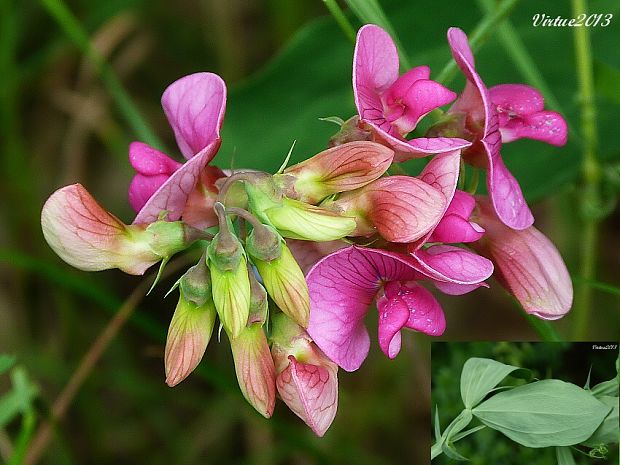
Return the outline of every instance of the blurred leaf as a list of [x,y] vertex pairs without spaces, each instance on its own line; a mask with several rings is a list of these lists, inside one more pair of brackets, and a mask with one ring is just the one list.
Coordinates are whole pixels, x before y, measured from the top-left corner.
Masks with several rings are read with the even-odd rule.
[[618,84],[620,81],[620,70],[605,63],[600,61],[595,61],[594,65],[595,87],[597,92],[619,105],[620,105],[620,87]]
[[556,453],[557,461],[558,465],[576,465],[576,463],[569,447],[556,447]]
[[524,446],[534,448],[571,445],[579,443],[590,437],[599,426],[611,409],[593,396],[587,391],[573,384],[557,380],[544,380],[519,387],[495,395],[481,404],[473,410],[473,414],[489,427],[501,432],[514,441]]
[[[223,135],[223,145],[215,163],[227,168],[234,151],[237,166],[275,171],[294,139],[298,141],[295,162],[323,150],[329,138],[338,129],[320,122],[318,118],[335,115],[346,119],[354,114],[351,84],[351,67],[353,48],[332,19],[326,18],[307,24],[267,67],[242,84],[231,89]],[[428,64],[436,71],[450,59],[445,34],[448,27],[457,25],[470,33],[480,18],[480,12],[467,3],[437,2],[430,8],[421,8],[414,2],[386,2],[381,3],[395,30],[408,51],[413,66]],[[577,87],[573,65],[572,35],[568,28],[533,28],[531,24],[532,4],[521,3],[511,15],[512,23],[540,74],[572,120],[576,120],[579,113],[575,91]],[[581,150],[572,134],[566,147],[560,148],[534,141],[519,141],[503,146],[502,153],[508,166],[519,181],[528,200],[536,200],[555,192],[561,187],[576,180],[580,172]],[[488,86],[518,80],[521,75],[499,41],[490,40],[477,54],[476,61],[481,75]],[[620,158],[620,140],[617,135],[617,107],[609,102],[597,102],[601,147],[601,157],[608,160]],[[593,50],[597,59],[616,67],[620,65],[620,48],[613,45],[620,42],[619,28],[598,28],[592,30]],[[536,3],[536,11],[547,9],[559,15],[570,16],[570,5],[547,0]],[[453,89],[460,92],[463,84],[456,84]]]
[[600,383],[594,386],[591,390],[592,393],[595,397],[600,398],[603,396],[618,396],[619,392],[618,378],[616,376],[615,378]]
[[10,391],[0,398],[0,428],[4,427],[18,415],[28,409],[32,400],[37,394],[37,387],[29,381],[26,371],[21,367],[15,367],[11,373],[11,377],[13,386],[11,391]]
[[3,354],[0,354],[0,376],[4,373],[14,365],[16,358],[15,356]]
[[602,423],[593,434],[593,435],[582,443],[586,446],[595,447],[601,444],[609,444],[618,442],[619,422],[619,401],[618,397],[607,396],[603,396],[598,399],[604,404],[612,409],[607,415]]
[[461,397],[466,408],[472,409],[494,388],[507,376],[511,373],[521,368],[504,364],[491,359],[483,358],[470,358],[464,363],[460,381]]

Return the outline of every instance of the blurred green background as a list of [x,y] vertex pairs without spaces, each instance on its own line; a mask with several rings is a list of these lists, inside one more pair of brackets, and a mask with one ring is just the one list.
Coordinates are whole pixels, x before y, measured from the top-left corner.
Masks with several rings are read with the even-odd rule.
[[[335,115],[347,119],[354,111],[350,80],[353,44],[340,29],[320,0],[179,0],[172,2],[134,0],[0,1],[0,353],[16,354],[18,369],[0,377],[0,393],[13,393],[20,383],[38,388],[1,405],[0,412],[26,412],[0,423],[0,461],[21,463],[39,426],[49,418],[84,355],[141,280],[112,270],[91,275],[72,269],[55,256],[43,240],[38,219],[43,202],[58,187],[80,181],[108,209],[129,223],[133,217],[125,192],[133,173],[127,161],[127,143],[141,139],[177,154],[173,136],[158,102],[167,84],[190,72],[211,71],[222,75],[230,87],[222,147],[215,161],[218,165],[276,170],[295,139],[294,162],[321,151],[337,127],[318,118]],[[389,362],[374,345],[368,360],[357,373],[340,373],[340,403],[338,415],[324,439],[318,439],[280,403],[270,422],[257,415],[239,394],[227,342],[211,342],[199,371],[173,390],[165,387],[162,361],[165,330],[175,307],[174,297],[162,298],[175,279],[173,275],[139,303],[135,312],[86,373],[45,445],[40,463],[60,464],[109,463],[354,464],[427,463],[430,444],[430,338],[406,334],[399,358]],[[517,3],[507,22],[491,29],[476,55],[479,71],[489,86],[504,82],[546,82],[548,106],[563,112],[572,126],[568,145],[562,149],[523,140],[506,146],[502,154],[533,205],[538,227],[555,241],[576,280],[581,276],[582,206],[581,156],[584,150],[571,28],[533,28],[532,16],[537,13],[572,17],[570,2],[524,0]],[[618,273],[620,258],[620,216],[615,206],[620,158],[618,119],[620,100],[620,34],[615,16],[608,28],[590,28],[595,79],[595,100],[606,218],[599,222],[596,274],[587,337],[599,339],[616,339],[620,328]],[[429,64],[435,77],[451,59],[444,35],[449,26],[459,26],[469,33],[497,6],[486,1],[428,2],[386,0],[381,3],[413,65]],[[439,295],[449,322],[443,340],[525,340],[538,338],[514,303],[493,280],[490,288],[457,298]],[[110,66],[102,71],[88,60],[80,43],[83,33]],[[589,7],[591,12],[620,14],[617,0],[593,0]],[[576,316],[571,314],[553,325],[566,339],[572,336]],[[126,95],[152,131],[145,130],[127,115]],[[449,86],[460,92],[464,80],[457,75]],[[521,44],[527,66],[516,53],[515,44]],[[362,22],[344,8],[356,29]],[[151,131],[161,142],[147,140]]]
[[[489,358],[506,364],[528,369],[531,373],[531,380],[558,379],[584,387],[590,373],[590,387],[613,378],[617,375],[616,362],[618,355],[618,346],[608,350],[594,349],[592,343],[565,343],[527,342],[523,343],[505,342],[432,342],[432,405],[439,408],[441,432],[464,408],[460,393],[460,379],[463,366],[470,357]],[[554,448],[535,449],[523,447],[490,428],[485,428],[471,436],[455,443],[457,451],[469,459],[472,465],[514,465],[518,464],[553,465],[557,463]],[[572,453],[578,465],[615,465],[618,461],[618,443],[609,447],[607,459],[595,459],[576,453]],[[509,376],[499,384],[505,386],[516,386],[525,384],[527,380]],[[441,465],[456,462],[442,455],[433,460],[433,464]],[[468,427],[475,427],[481,423],[475,419]],[[581,447],[582,452],[589,449]]]

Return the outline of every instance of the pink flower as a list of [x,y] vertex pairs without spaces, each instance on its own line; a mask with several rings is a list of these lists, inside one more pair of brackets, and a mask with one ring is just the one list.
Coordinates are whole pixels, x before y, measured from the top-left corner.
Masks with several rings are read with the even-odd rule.
[[470,162],[487,169],[487,188],[495,210],[499,218],[508,226],[514,229],[524,229],[530,226],[534,220],[517,181],[504,164],[500,154],[501,142],[498,114],[492,102],[487,88],[476,71],[473,55],[468,43],[467,37],[463,31],[457,28],[449,28],[448,33],[448,39],[454,59],[466,78],[466,85],[464,90],[448,112],[452,114],[465,113],[465,129],[471,133],[475,144],[464,155]]
[[439,304],[429,291],[419,285],[417,281],[427,279],[452,294],[468,292],[480,286],[493,273],[493,266],[488,260],[458,247],[446,246],[436,246],[412,255],[401,254],[382,250],[353,246],[337,251],[319,261],[309,272],[307,278],[311,304],[308,332],[324,353],[345,370],[354,371],[360,366],[368,354],[370,341],[364,322],[364,318],[372,302],[378,298],[380,347],[388,357],[394,358],[400,350],[400,329],[405,328],[413,329],[431,335],[441,335],[445,328],[445,317]]
[[478,214],[480,223],[485,227],[486,233],[482,240],[471,245],[478,251],[492,260],[498,272],[496,276],[499,281],[511,294],[515,296],[527,313],[549,320],[561,318],[571,309],[573,295],[573,290],[570,276],[558,251],[548,238],[532,226],[524,230],[517,231],[506,227],[496,219],[490,204],[486,198],[480,197],[478,201]]
[[337,411],[338,395],[337,365],[330,360],[312,341],[304,330],[281,313],[273,318],[272,344],[272,354],[277,373],[276,384],[279,395],[289,408],[309,426],[317,436],[322,437],[332,423]]
[[153,222],[157,220],[162,212],[167,212],[167,219],[173,221],[181,218],[188,201],[200,179],[201,175],[220,147],[221,141],[219,132],[224,118],[226,99],[226,85],[219,76],[211,73],[196,73],[184,77],[176,81],[167,88],[162,97],[162,106],[175,135],[180,151],[187,160],[184,164],[180,164],[163,153],[141,142],[135,142],[130,145],[129,155],[130,163],[137,172],[129,187],[129,201],[133,208],[138,212],[133,224]]
[[388,34],[378,26],[370,24],[361,28],[358,33],[353,62],[353,85],[355,101],[361,124],[371,129],[377,140],[393,148],[396,152],[395,161],[399,162],[412,158],[461,149],[471,144],[462,139],[440,137],[434,138],[415,138],[407,141],[404,136],[414,130],[421,118],[434,109],[447,104],[455,99],[456,94],[435,81],[430,80],[430,69],[426,66],[421,66],[411,69],[399,78],[399,60],[396,47]]
[[474,242],[480,239],[484,233],[484,229],[476,223],[469,220],[475,206],[475,199],[471,194],[458,190],[456,190],[450,204],[441,220],[428,239],[429,242],[458,243],[465,243]]
[[464,90],[448,112],[465,126],[459,130],[474,142],[471,148],[464,151],[463,157],[471,163],[487,170],[487,188],[495,211],[502,222],[513,229],[522,230],[532,225],[534,220],[517,181],[504,164],[500,154],[501,141],[508,142],[523,137],[527,137],[545,141],[557,145],[563,145],[566,141],[566,124],[560,115],[554,112],[543,111],[544,103],[541,95],[534,89],[528,86],[511,84],[496,86],[489,91],[476,71],[474,58],[465,33],[459,28],[449,28],[448,39],[454,59],[465,76],[467,81]]
[[499,118],[500,132],[502,136],[502,142],[507,143],[522,138],[528,138],[542,141],[557,146],[564,146],[567,140],[567,124],[559,113],[552,111],[544,110],[544,99],[540,92],[534,88],[523,84],[504,84],[495,86],[489,89],[490,98],[498,113]]

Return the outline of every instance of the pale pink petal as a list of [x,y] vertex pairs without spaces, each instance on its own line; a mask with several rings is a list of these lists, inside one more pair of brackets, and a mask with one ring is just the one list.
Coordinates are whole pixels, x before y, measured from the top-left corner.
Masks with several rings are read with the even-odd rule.
[[522,84],[502,84],[489,88],[489,94],[492,102],[497,108],[500,118],[514,116],[522,116],[531,114],[540,111],[544,109],[544,99],[541,93],[533,87]]
[[480,197],[480,221],[487,231],[482,241],[472,244],[475,248],[492,259],[496,266],[496,275],[507,290],[516,297],[527,312],[545,319],[559,319],[572,308],[573,290],[570,276],[558,251],[548,238],[532,226],[524,230],[514,230],[506,227],[496,219],[487,200]]
[[307,276],[311,305],[308,333],[327,356],[347,371],[354,371],[361,365],[368,353],[370,342],[363,320],[382,283],[386,281],[415,279],[418,274],[412,267],[407,258],[387,251],[352,246],[337,251],[321,260],[311,269]]
[[[199,153],[204,153],[205,148],[220,138],[219,132],[222,125],[226,103],[226,87],[224,81],[216,74],[202,72],[189,75],[179,79],[173,83],[167,88],[162,97],[162,106],[170,124],[174,131],[178,145],[183,155],[188,159]],[[216,154],[208,153],[211,157]]]
[[414,262],[413,266],[423,275],[434,281],[469,286],[463,289],[473,290],[472,285],[480,286],[493,274],[493,264],[487,259],[472,252],[458,247],[447,245],[436,245],[424,250],[420,249],[411,254]]
[[394,83],[398,77],[399,69],[399,61],[396,47],[387,32],[375,25],[369,24],[361,28],[358,32],[353,61],[353,86],[355,102],[358,112],[362,120],[372,123],[379,127],[386,123],[385,131],[389,131],[390,127],[383,115],[383,106],[380,95]]
[[166,219],[170,221],[176,221],[181,217],[188,198],[196,186],[199,180],[202,171],[213,157],[219,148],[221,140],[217,139],[209,145],[201,152],[186,162],[183,166],[170,176],[166,182],[153,194],[139,212],[133,222],[134,224],[149,223],[157,220],[162,212],[168,213]]
[[500,128],[503,142],[510,142],[522,138],[527,138],[542,141],[557,146],[562,146],[566,144],[568,133],[567,123],[559,113],[551,111],[542,111],[529,115],[515,118],[508,121]]
[[402,93],[393,90],[393,85],[384,97],[386,106],[386,119],[396,126],[401,134],[406,134],[412,131],[417,125],[420,119],[434,109],[440,107],[449,103],[456,98],[456,94],[442,85],[434,81],[425,79],[421,79],[414,83]]
[[415,138],[410,140],[400,139],[388,134],[374,134],[378,139],[387,144],[395,150],[394,162],[400,163],[411,159],[427,157],[428,155],[444,153],[464,149],[471,146],[471,142],[457,138],[438,137],[426,138],[427,137]]
[[293,355],[289,355],[289,366],[276,377],[276,384],[279,395],[289,408],[308,425],[317,436],[322,437],[330,426],[336,414],[338,401],[337,367],[329,362],[321,365],[314,365],[300,362]]
[[128,199],[132,208],[136,213],[140,211],[156,191],[168,180],[169,176],[168,174],[152,175],[147,176],[140,174],[136,174],[130,183],[128,191]]
[[[449,152],[437,155],[430,160],[418,177],[420,179],[434,188],[443,195],[445,201],[443,210],[439,218],[444,217],[456,191],[460,169],[460,151]],[[410,250],[414,250],[422,246],[429,238],[434,228],[410,246]]]
[[364,236],[371,235],[377,232],[384,238],[391,242],[408,243],[414,241],[427,233],[438,223],[445,208],[445,199],[441,193],[423,181],[409,176],[390,176],[376,180],[359,190],[344,194],[332,204],[332,208],[346,215],[357,218],[357,228],[351,235]]
[[487,182],[488,192],[493,204],[495,211],[502,222],[513,229],[521,230],[527,228],[533,224],[534,220],[533,216],[525,200],[518,182],[506,167],[499,153],[489,165],[487,176]]
[[60,189],[53,193],[44,205],[41,215],[41,223],[44,236],[49,245],[64,261],[77,268],[86,271],[97,271],[112,268],[118,268],[130,274],[142,274],[152,265],[161,259],[146,246],[132,242],[126,226],[116,217],[101,207],[82,185],[74,184]]
[[129,159],[131,166],[135,169],[137,173],[148,176],[153,175],[170,175],[183,165],[172,159],[162,152],[142,142],[132,142],[129,147]]

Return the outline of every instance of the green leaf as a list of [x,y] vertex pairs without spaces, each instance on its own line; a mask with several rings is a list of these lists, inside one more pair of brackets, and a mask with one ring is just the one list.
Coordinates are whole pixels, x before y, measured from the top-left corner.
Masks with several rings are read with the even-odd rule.
[[436,441],[440,441],[441,437],[440,423],[439,418],[438,406],[436,406],[435,414],[434,429],[435,439]]
[[18,366],[11,373],[13,389],[0,398],[0,428],[4,427],[18,415],[28,409],[32,400],[37,395],[37,388],[30,382],[24,369]]
[[600,398],[603,396],[619,396],[619,390],[618,377],[602,382],[592,387],[591,392],[595,397]]
[[458,453],[452,444],[448,443],[443,443],[442,446],[442,452],[451,459],[453,460],[462,461],[466,461],[470,460],[459,453]]
[[481,358],[470,358],[464,363],[460,381],[461,397],[466,408],[472,409],[500,382],[507,376],[514,371],[519,369],[519,367],[504,364],[491,359]]
[[619,417],[619,401],[618,397],[604,396],[599,398],[600,402],[613,409],[607,414],[604,420],[591,437],[582,443],[587,446],[594,447],[603,444],[618,443]]
[[598,400],[589,392],[573,384],[558,380],[544,380],[515,388],[509,391],[498,393],[475,408],[472,413],[486,425],[500,432],[521,445],[534,448],[557,446],[567,446],[580,443],[591,436],[612,409]]
[[597,92],[606,97],[618,105],[620,105],[620,86],[618,86],[618,82],[620,82],[620,70],[614,67],[600,61],[595,61],[594,64],[595,88]]
[[4,373],[14,365],[16,359],[15,356],[8,355],[4,354],[0,354],[0,376]]
[[569,447],[556,447],[556,456],[558,465],[576,465],[576,463]]

